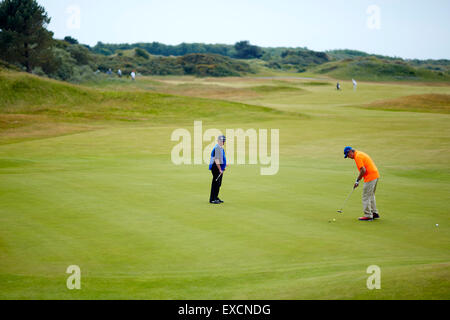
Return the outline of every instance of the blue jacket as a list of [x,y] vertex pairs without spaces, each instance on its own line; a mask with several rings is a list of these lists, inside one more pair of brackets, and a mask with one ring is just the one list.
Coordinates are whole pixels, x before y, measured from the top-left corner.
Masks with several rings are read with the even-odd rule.
[[221,155],[217,156],[223,161],[220,161],[222,171],[225,171],[227,163],[225,152],[226,151],[217,144],[213,149],[211,153],[211,158],[209,166],[209,170],[212,170],[213,166],[214,164],[215,166],[215,159],[216,157],[215,152],[218,147],[221,151]]

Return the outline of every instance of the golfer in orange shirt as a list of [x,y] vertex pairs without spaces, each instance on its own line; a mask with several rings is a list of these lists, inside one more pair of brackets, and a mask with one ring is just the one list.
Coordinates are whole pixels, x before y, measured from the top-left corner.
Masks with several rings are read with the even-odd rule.
[[344,151],[345,157],[346,158],[354,159],[357,167],[360,173],[355,183],[354,187],[355,189],[359,186],[360,180],[364,178],[364,183],[362,199],[364,211],[364,216],[359,219],[361,221],[372,221],[380,218],[379,213],[376,207],[376,203],[375,194],[377,186],[378,181],[380,177],[379,171],[370,156],[365,153],[361,151],[356,150],[351,147],[346,147]]

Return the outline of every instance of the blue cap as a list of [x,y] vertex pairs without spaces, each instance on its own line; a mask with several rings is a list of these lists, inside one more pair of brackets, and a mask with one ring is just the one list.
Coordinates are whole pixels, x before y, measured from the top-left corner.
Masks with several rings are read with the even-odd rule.
[[348,153],[353,150],[353,148],[349,146],[347,146],[344,150],[345,159],[346,158],[348,158]]
[[218,140],[222,142],[226,142],[226,137],[223,135],[222,135],[218,137]]

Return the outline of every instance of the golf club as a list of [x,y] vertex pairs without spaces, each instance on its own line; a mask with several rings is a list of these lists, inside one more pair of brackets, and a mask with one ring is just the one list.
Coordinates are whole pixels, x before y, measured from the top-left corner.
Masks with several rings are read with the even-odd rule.
[[343,205],[341,209],[336,212],[340,213],[343,213],[343,211],[348,201],[353,193],[355,189],[356,188],[352,188],[352,190],[351,192],[348,196]]
[[220,174],[216,180],[217,183],[218,181],[223,174],[223,172],[221,173]]

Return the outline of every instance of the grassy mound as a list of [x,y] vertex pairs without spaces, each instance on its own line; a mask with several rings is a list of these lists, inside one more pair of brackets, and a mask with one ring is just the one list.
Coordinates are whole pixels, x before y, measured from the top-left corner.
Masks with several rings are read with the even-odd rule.
[[258,93],[278,93],[283,92],[285,93],[290,92],[294,92],[299,93],[297,92],[305,91],[303,89],[294,87],[286,86],[269,86],[265,85],[263,86],[259,86],[251,87],[250,89]]
[[301,85],[306,86],[326,86],[335,85],[329,82],[315,81],[310,81],[308,82],[302,82]]
[[447,72],[439,72],[421,68],[414,67],[403,61],[397,60],[386,60],[373,57],[362,57],[364,58],[349,59],[322,64],[309,70],[311,72],[319,74],[326,74],[332,77],[342,79],[350,79],[354,78],[358,80],[371,81],[450,81],[450,74]]
[[101,119],[134,120],[156,120],[160,121],[166,118],[191,119],[198,117],[216,117],[219,110],[222,117],[233,118],[244,112],[247,116],[249,111],[253,116],[268,114],[273,115],[281,113],[269,108],[216,100],[176,96],[151,92],[137,91],[102,91],[21,73],[0,71],[0,111],[4,114],[42,114],[59,116]]
[[399,111],[420,112],[443,113],[447,114],[450,113],[450,94],[423,94],[421,95],[414,95],[402,97],[401,98],[376,101],[372,103],[365,106],[367,108],[384,110]]
[[227,101],[175,95],[138,90],[120,91],[94,89],[31,75],[24,73],[5,70],[0,68],[0,143],[7,143],[25,140],[31,138],[39,138],[55,136],[76,132],[95,129],[98,124],[105,125],[105,121],[136,122],[159,124],[191,123],[196,119],[211,120],[242,119],[261,120],[261,121],[284,117],[283,112],[269,108]]

